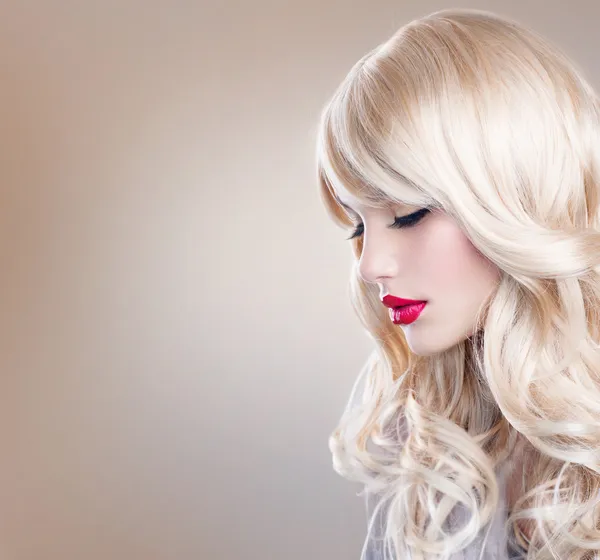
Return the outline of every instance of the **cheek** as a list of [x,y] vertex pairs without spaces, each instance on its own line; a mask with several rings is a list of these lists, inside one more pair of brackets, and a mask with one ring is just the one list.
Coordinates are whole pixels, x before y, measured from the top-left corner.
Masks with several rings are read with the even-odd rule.
[[454,222],[446,216],[440,216],[433,220],[428,229],[423,243],[424,273],[431,282],[427,282],[438,294],[450,291],[455,293],[480,288],[484,289],[495,279],[496,275],[494,268],[484,256],[480,254]]

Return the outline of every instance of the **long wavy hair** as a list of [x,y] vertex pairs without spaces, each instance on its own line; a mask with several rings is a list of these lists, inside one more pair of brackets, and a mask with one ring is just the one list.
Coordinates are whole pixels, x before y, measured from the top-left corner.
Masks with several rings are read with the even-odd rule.
[[[369,207],[385,207],[393,202],[440,209],[452,217],[477,250],[499,268],[501,281],[480,312],[476,334],[440,353],[425,357],[414,355],[378,299],[378,286],[364,282],[357,272],[363,244],[360,237],[352,241],[356,262],[351,273],[350,290],[354,309],[374,343],[374,350],[361,372],[330,443],[335,471],[380,497],[379,512],[385,515],[384,558],[446,558],[467,546],[491,521],[500,497],[496,472],[522,438],[535,456],[523,470],[522,491],[507,520],[530,559],[585,559],[600,549],[600,253],[600,103],[595,91],[572,61],[533,30],[501,16],[477,10],[452,9],[437,12],[409,23],[355,64],[322,110],[317,138],[317,173],[321,197],[331,217],[344,229],[354,225],[335,195],[338,184]],[[444,524],[457,504],[468,512],[465,524],[450,533]]]

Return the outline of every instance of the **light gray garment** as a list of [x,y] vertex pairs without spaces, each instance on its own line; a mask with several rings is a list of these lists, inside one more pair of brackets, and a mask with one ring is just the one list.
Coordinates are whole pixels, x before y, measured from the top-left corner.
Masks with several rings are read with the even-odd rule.
[[[522,560],[526,556],[516,543],[513,535],[507,535],[504,526],[507,516],[507,510],[505,501],[506,491],[505,476],[513,466],[510,460],[499,467],[497,473],[500,498],[497,511],[492,521],[492,525],[486,539],[486,527],[470,545],[460,553],[453,554],[450,560]],[[383,533],[383,511],[380,510],[374,524],[373,531],[366,545],[366,554],[362,560],[383,560],[381,541]],[[350,398],[350,402],[354,407],[360,404],[363,393],[367,375],[369,370],[365,366],[355,383]],[[369,524],[377,503],[377,497],[367,494],[367,519]],[[460,525],[464,523],[460,520],[466,513],[457,509],[458,513],[453,521]],[[410,560],[409,558],[405,558],[396,560]]]
[[[485,527],[471,544],[460,552],[452,555],[450,560],[520,560],[526,557],[525,553],[521,551],[515,541],[513,536],[507,534],[504,527],[507,516],[505,497],[504,471],[502,469],[498,474],[498,480],[500,491],[500,500],[486,540],[487,527]],[[383,534],[383,513],[378,513],[373,528],[373,532],[367,543],[364,560],[383,560],[383,556],[381,538]],[[465,510],[456,509],[450,526],[462,526],[465,514]],[[367,495],[367,510],[369,522],[377,504],[376,496]]]

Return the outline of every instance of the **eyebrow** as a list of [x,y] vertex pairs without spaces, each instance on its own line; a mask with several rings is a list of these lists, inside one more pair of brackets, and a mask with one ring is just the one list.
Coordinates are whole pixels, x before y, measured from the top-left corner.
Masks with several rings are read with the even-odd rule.
[[[388,196],[382,194],[380,198],[372,196],[366,195],[365,198],[367,202],[372,204],[375,207],[379,207],[383,204],[398,204],[391,200],[390,200]],[[356,214],[356,211],[346,204],[340,200],[337,194],[334,194],[334,198],[338,204],[344,208],[351,213]]]
[[338,204],[347,210],[351,212],[354,212],[349,206],[344,203],[336,196],[335,199]]

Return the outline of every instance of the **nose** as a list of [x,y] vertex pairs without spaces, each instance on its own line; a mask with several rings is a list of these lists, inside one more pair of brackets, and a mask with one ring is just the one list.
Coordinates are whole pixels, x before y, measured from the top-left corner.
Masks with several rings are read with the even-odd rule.
[[400,270],[400,262],[399,247],[397,247],[398,239],[394,244],[392,239],[384,234],[367,237],[365,232],[362,250],[358,265],[358,273],[363,280],[368,283],[379,283],[388,280],[397,276]]

